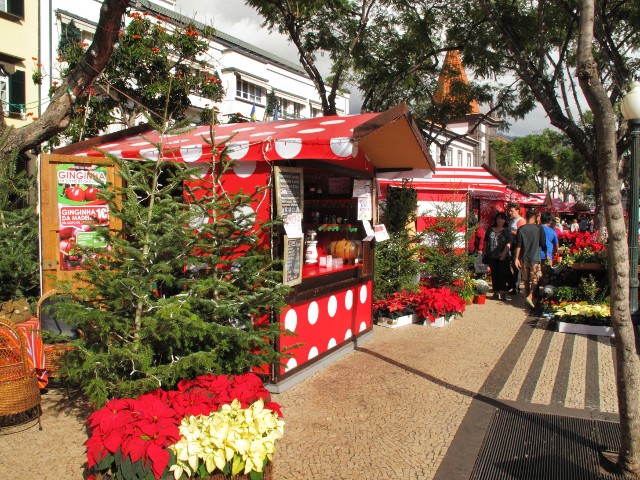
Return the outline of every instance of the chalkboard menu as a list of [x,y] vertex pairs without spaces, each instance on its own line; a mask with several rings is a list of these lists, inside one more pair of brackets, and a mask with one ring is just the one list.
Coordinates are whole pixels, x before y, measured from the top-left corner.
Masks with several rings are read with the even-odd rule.
[[301,214],[303,203],[303,171],[301,168],[287,167],[278,167],[274,167],[277,210],[277,215],[285,217],[291,214]]
[[296,285],[301,283],[302,279],[303,253],[303,238],[290,238],[285,235],[284,238],[284,255],[283,262],[284,266],[283,277],[283,283],[289,285]]

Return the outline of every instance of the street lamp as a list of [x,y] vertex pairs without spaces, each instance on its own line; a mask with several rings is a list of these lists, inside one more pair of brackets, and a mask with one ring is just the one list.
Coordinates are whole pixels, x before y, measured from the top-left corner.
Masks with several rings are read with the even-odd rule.
[[640,85],[637,81],[632,83],[631,87],[629,91],[622,100],[621,105],[621,111],[623,116],[628,122],[632,142],[631,149],[631,165],[630,190],[631,202],[629,216],[629,233],[628,237],[629,247],[630,279],[629,283],[630,287],[630,313],[633,314],[638,310],[638,260],[639,190],[639,170],[638,159],[640,144]]

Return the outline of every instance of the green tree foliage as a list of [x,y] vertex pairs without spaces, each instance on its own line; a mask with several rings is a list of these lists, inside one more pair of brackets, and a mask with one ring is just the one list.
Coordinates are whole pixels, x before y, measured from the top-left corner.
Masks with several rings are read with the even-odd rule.
[[[76,25],[74,20],[72,20],[67,24],[62,24],[62,31],[58,45],[58,53],[61,58],[72,59],[68,56],[77,51],[77,47],[81,42],[81,33]],[[77,58],[73,60],[77,62]]]
[[526,192],[535,192],[548,191],[556,187],[566,201],[569,194],[578,197],[582,197],[584,184],[591,183],[587,175],[586,162],[578,155],[566,136],[562,134],[546,128],[539,134],[533,134],[517,138],[511,141],[498,140],[492,144],[496,157],[497,166],[499,171],[514,182],[514,186]]
[[[188,95],[195,94],[210,100],[211,105],[221,100],[223,93],[222,83],[217,72],[209,66],[205,54],[207,50],[206,36],[213,32],[208,29],[204,32],[197,31],[193,25],[174,27],[167,25],[162,17],[158,18],[145,14],[131,13],[129,23],[124,31],[120,33],[117,47],[103,73],[94,83],[93,87],[77,98],[70,125],[63,135],[69,142],[98,135],[110,124],[119,123],[129,127],[144,114],[150,115],[157,123],[166,117],[170,122],[183,119],[191,103]],[[65,31],[59,46],[59,59],[65,67],[62,72],[63,77],[81,61],[88,45],[81,42],[70,22]],[[59,137],[52,141],[53,146],[60,143]],[[170,101],[166,102],[166,92],[169,92]],[[55,86],[49,94],[54,95],[56,91]]]
[[424,266],[423,271],[429,278],[432,283],[437,286],[452,285],[454,281],[464,276],[471,264],[472,260],[467,254],[467,244],[471,231],[464,228],[468,222],[463,213],[462,207],[459,203],[451,201],[438,203],[434,208],[424,213],[427,226],[422,233],[424,237],[420,252]]
[[[578,2],[562,3],[556,2],[532,3],[482,0],[470,1],[452,3],[447,10],[448,38],[450,42],[459,44],[463,53],[463,62],[477,78],[512,86],[514,93],[514,103],[509,113],[512,118],[522,118],[538,104],[543,108],[553,126],[565,133],[575,151],[587,164],[587,174],[594,184],[597,200],[601,205],[599,181],[597,174],[596,140],[588,106],[578,84],[576,48],[579,28]],[[640,44],[640,7],[637,2],[598,2],[594,28],[595,38],[594,47],[597,66],[612,105],[617,103],[628,82],[638,70],[637,51]],[[618,149],[629,141],[624,136],[624,123],[618,137]]]
[[269,116],[273,116],[275,111],[277,107],[277,98],[274,90],[272,89],[267,96],[266,107],[266,115]]
[[[39,294],[38,231],[38,221],[34,204],[29,202],[35,197],[35,182],[29,178],[17,150],[15,150],[8,162],[0,163],[0,252],[0,302],[24,298],[34,304]],[[6,134],[0,140],[0,144],[5,140]]]
[[[393,2],[386,3],[378,0],[341,0],[337,1],[307,0],[292,2],[281,0],[247,0],[247,4],[255,8],[264,19],[264,25],[271,31],[277,31],[288,36],[298,50],[300,63],[314,83],[320,97],[324,115],[337,115],[335,97],[344,87],[352,65],[354,53],[372,23],[384,23]],[[325,79],[318,64],[318,57],[329,57],[331,64],[329,78]]]
[[387,298],[394,293],[406,290],[414,290],[417,286],[417,276],[420,271],[420,265],[418,261],[418,238],[410,227],[415,222],[417,206],[417,193],[406,181],[401,188],[388,187],[386,201],[382,206],[382,220],[388,231],[390,239],[376,244],[374,260],[375,264],[374,289],[374,300]]
[[[84,269],[77,274],[86,287],[73,291],[66,289],[72,301],[62,304],[60,316],[74,319],[85,336],[65,359],[68,377],[79,382],[91,400],[99,405],[110,397],[135,395],[161,386],[172,387],[180,380],[208,372],[219,374],[239,374],[254,366],[278,362],[282,355],[273,348],[280,331],[279,323],[268,322],[284,305],[284,297],[289,289],[281,281],[281,268],[272,261],[270,251],[271,223],[257,224],[249,202],[266,198],[271,194],[263,187],[240,193],[205,190],[192,182],[202,170],[180,163],[157,161],[130,162],[113,158],[124,187],[103,193],[113,218],[123,223],[119,230],[97,229],[106,239],[109,249],[83,250]],[[228,160],[208,165],[215,171],[211,188],[230,166]]]

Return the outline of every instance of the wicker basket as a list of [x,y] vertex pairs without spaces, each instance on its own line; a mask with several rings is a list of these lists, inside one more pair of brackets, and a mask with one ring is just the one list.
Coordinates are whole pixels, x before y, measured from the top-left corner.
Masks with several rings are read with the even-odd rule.
[[22,334],[13,323],[4,317],[0,317],[0,417],[16,416],[39,406],[41,401],[37,378],[34,372],[29,368],[25,339]]
[[75,347],[69,343],[60,343],[56,344],[44,344],[45,368],[49,378],[56,378],[60,376],[59,372],[61,365],[60,358],[68,351]]

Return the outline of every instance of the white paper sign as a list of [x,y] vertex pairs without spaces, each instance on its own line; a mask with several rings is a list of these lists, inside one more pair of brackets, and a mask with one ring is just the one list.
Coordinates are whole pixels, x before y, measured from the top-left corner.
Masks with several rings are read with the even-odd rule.
[[353,197],[370,196],[371,192],[372,185],[371,180],[365,179],[354,179],[353,192]]
[[358,197],[358,213],[357,220],[372,220],[372,205],[371,196],[366,196]]
[[371,241],[374,237],[374,231],[369,220],[363,220],[363,226],[365,231],[366,237],[362,240],[365,241]]
[[290,214],[284,217],[284,226],[286,234],[290,238],[303,238],[302,223],[302,216],[298,213],[293,213],[295,214]]
[[388,240],[390,238],[386,229],[386,227],[384,224],[374,225],[375,238],[377,242],[380,242]]

